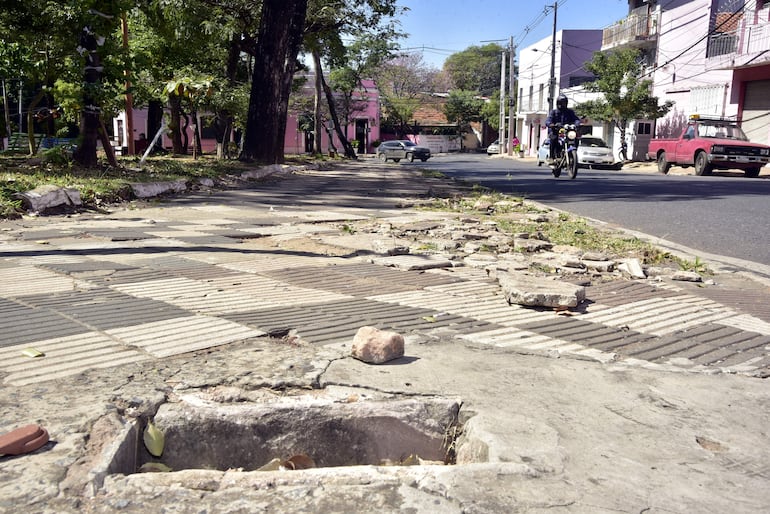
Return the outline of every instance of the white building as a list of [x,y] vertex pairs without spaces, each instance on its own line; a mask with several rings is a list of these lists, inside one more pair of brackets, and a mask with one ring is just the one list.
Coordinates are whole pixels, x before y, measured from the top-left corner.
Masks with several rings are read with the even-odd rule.
[[[536,155],[538,147],[547,136],[545,121],[549,111],[559,94],[565,94],[573,106],[590,98],[593,94],[584,91],[580,84],[593,80],[593,75],[584,70],[583,65],[592,59],[594,52],[600,51],[602,39],[602,30],[562,30],[557,32],[555,50],[552,55],[553,37],[545,38],[530,46],[521,49],[519,54],[518,89],[515,120],[517,133],[527,155]],[[599,137],[605,137],[605,125],[594,125],[589,121],[586,130]],[[552,75],[552,58],[553,62],[553,101],[549,101]]]

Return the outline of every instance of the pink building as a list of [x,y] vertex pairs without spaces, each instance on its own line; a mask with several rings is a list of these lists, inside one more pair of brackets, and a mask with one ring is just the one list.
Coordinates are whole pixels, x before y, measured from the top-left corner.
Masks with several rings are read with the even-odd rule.
[[[358,153],[374,153],[372,142],[380,139],[380,122],[379,93],[373,80],[364,80],[359,90],[354,93],[347,114],[347,120],[342,119],[346,113],[337,111],[341,123],[347,122],[343,129],[349,141],[358,147]],[[289,113],[287,118],[286,130],[284,144],[286,154],[303,154],[312,151],[313,139],[313,131],[302,128],[300,121],[305,113]],[[148,109],[133,109],[133,140],[140,141],[142,133],[150,142],[155,135],[148,130]],[[203,153],[216,153],[216,142],[213,132],[208,126],[205,113],[200,113],[198,122],[201,134],[201,144]],[[121,113],[113,122],[114,138],[116,147],[125,148],[128,144],[128,133],[125,113]],[[329,132],[333,132],[329,121],[325,120],[325,130],[322,136],[321,148],[326,153],[332,148],[329,142]],[[314,94],[312,75],[298,94],[312,98]],[[193,141],[193,119],[186,130],[190,148]],[[170,138],[164,133],[161,145],[169,150],[172,146]],[[333,143],[338,152],[343,151],[337,135],[333,133]],[[142,144],[140,142],[135,153],[140,153]]]

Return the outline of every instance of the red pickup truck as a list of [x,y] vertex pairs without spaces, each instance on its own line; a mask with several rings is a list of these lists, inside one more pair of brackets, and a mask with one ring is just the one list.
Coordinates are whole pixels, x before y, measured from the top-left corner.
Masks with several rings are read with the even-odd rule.
[[648,159],[657,161],[658,172],[666,174],[672,165],[685,167],[694,166],[696,175],[709,175],[715,169],[742,169],[747,177],[757,177],[763,166],[770,162],[770,146],[750,142],[736,122],[718,118],[707,118],[694,115],[690,119],[681,136],[677,139],[654,138],[650,141],[647,155]]

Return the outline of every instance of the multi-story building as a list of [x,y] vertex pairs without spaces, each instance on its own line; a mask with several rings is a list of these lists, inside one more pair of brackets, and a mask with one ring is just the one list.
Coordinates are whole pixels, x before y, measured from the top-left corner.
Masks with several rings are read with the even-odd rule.
[[[637,120],[628,127],[634,158],[640,161],[652,132],[659,137],[677,137],[691,114],[730,117],[742,122],[744,130],[752,141],[770,144],[770,3],[762,0],[629,0],[629,16],[604,29],[601,50],[608,51],[623,47],[638,47],[653,83],[653,94],[662,101],[671,100],[675,105],[668,115],[658,120]],[[650,130],[650,123],[654,123],[654,130]]]
[[[602,38],[602,30],[596,30],[560,30],[555,35],[555,49],[552,45],[554,37],[545,38],[528,47],[522,48],[519,54],[518,89],[516,108],[516,131],[526,155],[536,155],[539,146],[546,136],[545,120],[552,105],[561,92],[569,98],[571,107],[589,98],[591,94],[585,92],[581,85],[595,77],[583,69],[583,65],[592,59],[593,53],[600,50]],[[604,126],[590,126],[585,129],[598,137],[604,137]],[[551,82],[553,82],[553,101],[549,101],[551,90]]]

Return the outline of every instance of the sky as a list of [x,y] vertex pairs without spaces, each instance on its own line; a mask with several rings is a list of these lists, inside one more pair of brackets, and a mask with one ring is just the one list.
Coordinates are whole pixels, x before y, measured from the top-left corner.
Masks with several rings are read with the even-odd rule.
[[602,29],[626,17],[628,13],[628,0],[398,0],[398,5],[409,8],[408,12],[399,18],[401,30],[410,35],[400,43],[403,50],[422,52],[423,63],[440,69],[447,56],[473,46],[481,46],[493,41],[506,48],[512,36],[517,48],[526,47],[551,36],[553,29],[553,4],[557,3],[556,29]]

